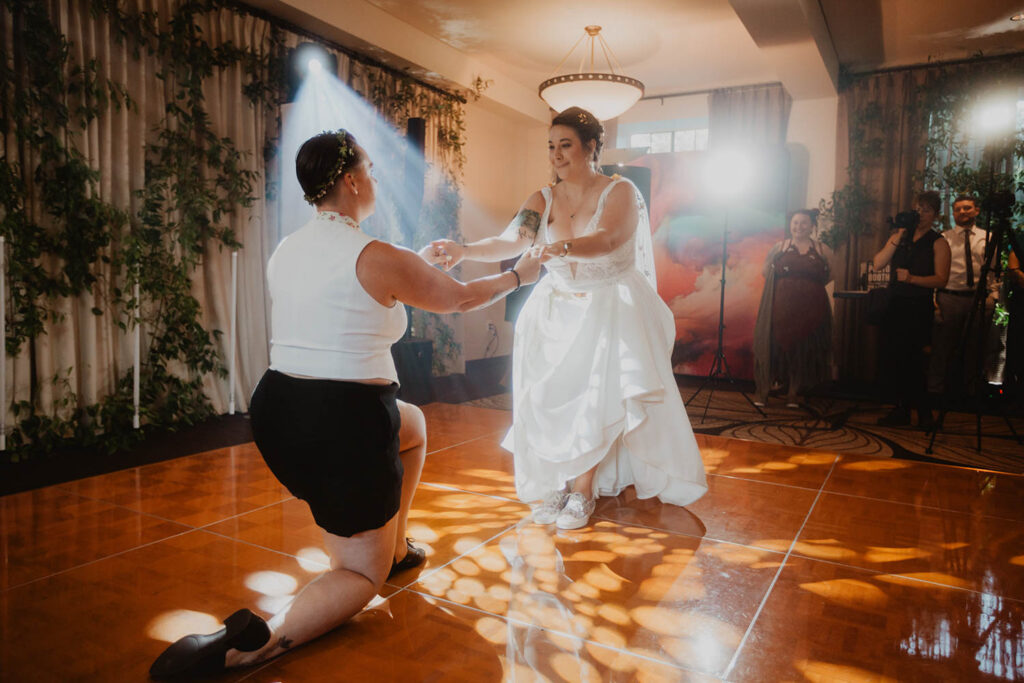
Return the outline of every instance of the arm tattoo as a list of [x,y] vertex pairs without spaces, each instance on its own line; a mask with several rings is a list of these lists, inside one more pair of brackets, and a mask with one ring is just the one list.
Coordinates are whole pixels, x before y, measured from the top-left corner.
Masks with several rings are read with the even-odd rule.
[[532,241],[536,238],[540,225],[540,215],[535,211],[528,209],[522,209],[513,220],[513,225],[516,225],[518,229],[518,235],[520,239],[528,239]]

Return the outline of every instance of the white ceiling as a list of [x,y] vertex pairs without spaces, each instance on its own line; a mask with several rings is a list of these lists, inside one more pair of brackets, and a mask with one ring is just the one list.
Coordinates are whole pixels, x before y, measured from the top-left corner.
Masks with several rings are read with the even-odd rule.
[[[591,23],[602,27],[601,34],[626,73],[643,81],[649,94],[776,80],[773,71],[759,61],[759,50],[726,0],[559,0],[425,0],[413,3],[403,0],[366,0],[386,12],[503,73],[523,85],[535,89],[542,80],[548,78]],[[560,72],[575,70],[584,52],[582,43]],[[599,53],[594,62],[604,70],[605,60]]]
[[[522,84],[533,87],[549,75],[590,23],[603,26],[602,33],[627,74],[643,80],[650,95],[777,80],[778,76],[744,26],[730,0],[420,0],[366,0],[390,14],[453,47],[497,68]],[[1024,50],[1024,22],[1011,22],[1010,15],[1024,11],[1024,0],[828,0],[798,1],[757,0],[766,10],[763,19],[769,22],[776,16],[788,21],[787,7],[798,6],[807,14],[818,12],[822,16],[840,63],[853,71],[967,57],[980,52],[988,54]],[[777,40],[800,39],[802,35],[792,22],[772,29]]]
[[[496,82],[485,94],[498,102],[538,118],[537,85],[554,71],[589,23],[603,26],[602,34],[627,75],[643,80],[648,97],[728,86],[781,81],[796,99],[834,94],[839,66],[855,72],[909,64],[960,59],[979,54],[1024,51],[1024,22],[1010,22],[1010,15],[1024,11],[1024,0],[249,0],[253,4],[426,79],[464,88],[479,74]],[[575,71],[581,54],[578,47],[573,60],[558,72]]]

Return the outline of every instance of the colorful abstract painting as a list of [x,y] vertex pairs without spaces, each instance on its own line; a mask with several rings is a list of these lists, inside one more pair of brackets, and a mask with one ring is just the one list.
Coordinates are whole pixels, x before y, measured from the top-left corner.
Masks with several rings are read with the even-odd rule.
[[650,169],[650,211],[659,293],[673,311],[676,325],[676,340],[672,361],[677,374],[708,375],[718,347],[719,320],[724,236],[726,252],[723,351],[728,368],[735,379],[753,378],[752,335],[764,282],[761,270],[770,248],[784,236],[787,165],[782,150],[752,156],[751,188],[710,188],[706,175],[709,152],[686,152],[646,155],[628,164]]

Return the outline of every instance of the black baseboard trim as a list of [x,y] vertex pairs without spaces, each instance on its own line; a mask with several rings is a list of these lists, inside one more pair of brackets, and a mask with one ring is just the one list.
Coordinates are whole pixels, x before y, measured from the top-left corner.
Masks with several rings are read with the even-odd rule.
[[213,416],[199,424],[176,431],[148,429],[142,441],[130,449],[110,454],[99,448],[64,449],[47,454],[38,454],[18,463],[0,462],[0,496],[89,477],[252,441],[252,434],[247,414]]

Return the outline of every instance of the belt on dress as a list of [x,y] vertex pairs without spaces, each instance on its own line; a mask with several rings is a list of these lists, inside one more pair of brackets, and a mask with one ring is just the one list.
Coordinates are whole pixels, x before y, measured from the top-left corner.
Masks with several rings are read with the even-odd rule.
[[937,291],[943,293],[963,297],[972,296],[976,293],[974,290],[955,290],[942,288]]

